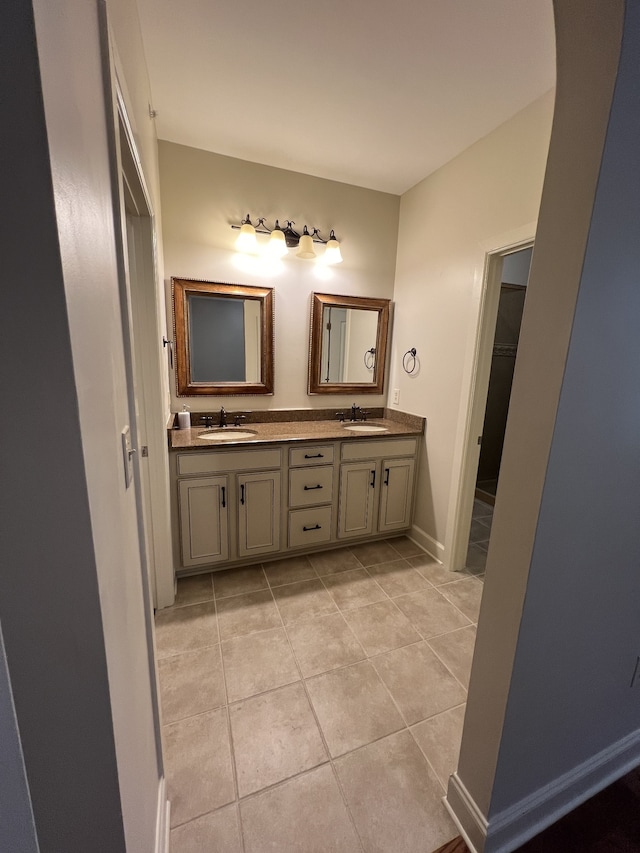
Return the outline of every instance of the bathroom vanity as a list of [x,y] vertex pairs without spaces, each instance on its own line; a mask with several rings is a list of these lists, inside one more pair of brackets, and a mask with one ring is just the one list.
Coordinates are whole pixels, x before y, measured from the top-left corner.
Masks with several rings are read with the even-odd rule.
[[174,565],[177,575],[247,564],[400,534],[411,526],[418,439],[424,428],[423,419],[404,416],[404,421],[379,418],[373,423],[350,424],[333,421],[296,421],[272,423],[252,423],[237,429],[207,430],[169,430],[174,556]]

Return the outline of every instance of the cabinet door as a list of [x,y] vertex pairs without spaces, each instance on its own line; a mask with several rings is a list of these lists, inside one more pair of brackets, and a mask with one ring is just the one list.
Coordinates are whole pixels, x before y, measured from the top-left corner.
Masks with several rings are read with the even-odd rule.
[[410,526],[412,502],[415,459],[405,459],[383,460],[382,464],[380,489],[381,489],[378,532],[384,532],[404,529]]
[[374,500],[377,475],[377,461],[346,463],[342,464],[340,470],[339,516],[338,529],[338,538],[347,538],[367,535],[373,533],[374,507]]
[[228,478],[224,476],[179,480],[179,502],[182,562],[184,566],[192,566],[221,562],[229,560],[228,502]]
[[243,557],[278,551],[280,547],[280,471],[248,474],[238,476],[238,496],[239,504],[238,527],[238,556]]

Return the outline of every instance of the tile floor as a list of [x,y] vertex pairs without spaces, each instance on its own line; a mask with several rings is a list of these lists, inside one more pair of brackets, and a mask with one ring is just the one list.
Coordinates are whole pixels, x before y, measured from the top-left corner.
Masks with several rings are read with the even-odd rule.
[[[458,833],[441,803],[448,777],[455,770],[482,587],[480,552],[486,554],[486,541],[476,536],[470,546],[471,570],[451,575],[405,537],[179,580],[176,605],[156,614],[156,633],[166,770],[171,804],[171,853],[348,852],[429,853]],[[489,516],[478,516],[476,533],[484,534]]]
[[494,507],[476,498],[474,501],[469,543],[466,565],[468,569],[477,575],[483,575],[485,566],[493,516]]

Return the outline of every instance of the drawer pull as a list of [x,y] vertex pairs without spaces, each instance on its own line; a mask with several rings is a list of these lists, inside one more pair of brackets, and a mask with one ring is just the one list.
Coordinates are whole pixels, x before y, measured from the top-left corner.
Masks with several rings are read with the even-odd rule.
[[304,532],[321,529],[321,525],[317,524],[314,526],[303,526],[303,528],[302,528]]
[[389,480],[390,470],[389,468],[385,468],[385,476],[384,485],[388,486],[389,484]]
[[370,487],[375,488],[375,487],[376,472],[374,468],[373,470],[371,470],[372,479],[370,485]]
[[316,454],[305,454],[304,457],[305,459],[320,458],[324,458],[324,454],[320,453]]
[[226,501],[225,496],[226,490],[224,486],[221,489],[221,493],[222,503],[221,501],[222,508],[226,508]]
[[245,503],[245,485],[241,483],[241,497],[240,502],[243,506]]
[[324,487],[322,485],[318,484],[319,485],[311,486],[306,486],[306,484],[303,488],[303,490],[316,490],[321,489]]

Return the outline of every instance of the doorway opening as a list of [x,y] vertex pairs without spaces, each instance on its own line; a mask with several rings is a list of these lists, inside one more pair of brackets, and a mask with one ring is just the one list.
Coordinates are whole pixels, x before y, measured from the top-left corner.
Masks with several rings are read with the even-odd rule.
[[472,517],[465,566],[472,571],[484,571],[488,550],[503,447],[519,337],[532,254],[532,246],[509,254],[502,258],[502,270],[489,377],[476,478]]
[[515,359],[534,241],[529,240],[490,252],[486,257],[482,304],[476,350],[473,386],[466,431],[466,446],[459,485],[450,566],[453,571],[465,569],[477,574],[484,572],[487,555],[504,438]]
[[492,506],[495,501],[514,370],[532,252],[531,247],[506,255],[503,259],[500,293],[491,361],[491,365],[477,474],[475,498]]

